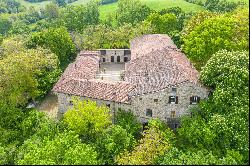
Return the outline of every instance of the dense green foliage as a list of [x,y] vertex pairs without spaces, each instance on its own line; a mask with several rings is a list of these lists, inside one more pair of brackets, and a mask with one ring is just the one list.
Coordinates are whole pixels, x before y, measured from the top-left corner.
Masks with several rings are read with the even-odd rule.
[[50,140],[52,139],[46,137],[42,140],[32,139],[28,139],[20,148],[17,159],[17,164],[29,164],[27,165],[36,164],[40,165],[43,164],[49,165],[54,164],[85,164],[83,165],[97,164],[97,154],[91,146],[86,144],[82,143],[78,136],[72,132],[64,132],[64,133],[56,135],[54,139]]
[[123,165],[149,165],[153,164],[156,159],[161,155],[169,149],[170,149],[171,143],[173,139],[173,132],[169,130],[169,128],[166,129],[164,124],[157,120],[153,120],[149,122],[149,128],[143,132],[143,138],[139,141],[138,145],[134,148],[134,150],[130,152],[126,151],[118,156],[116,160],[118,164]]
[[69,33],[68,32],[65,27],[62,27],[58,28],[51,28],[45,31],[34,33],[33,33],[28,42],[27,46],[30,48],[34,48],[38,46],[50,48],[49,49],[58,56],[58,60],[59,59],[61,64],[65,64],[66,63],[74,58],[76,53],[76,49],[74,44]]
[[3,59],[0,59],[0,69],[1,73],[0,82],[1,87],[0,90],[0,103],[9,105],[20,106],[26,105],[28,101],[44,95],[50,90],[55,81],[57,81],[58,76],[60,73],[58,66],[59,63],[57,57],[48,50],[40,48],[34,49],[29,49],[25,48],[24,44],[17,37],[12,39],[7,39],[3,41],[2,46],[4,50],[3,55]]
[[[249,72],[249,44],[249,24],[248,8],[242,8],[241,3],[221,0],[192,0],[201,10],[205,8],[209,11],[195,12],[199,10],[194,7],[191,13],[187,13],[182,0],[171,1],[160,1],[144,0],[122,0],[118,2],[114,0],[92,1],[85,1],[84,5],[68,4],[75,0],[58,0],[51,2],[44,2],[44,8],[28,7],[28,2],[12,0],[0,0],[0,134],[0,164],[22,164],[26,165],[39,164],[110,164],[150,164],[173,165],[190,164],[237,165],[249,163]],[[151,34],[163,33],[169,35],[178,47],[182,49],[188,57],[201,72],[200,79],[211,91],[209,98],[200,102],[192,111],[192,115],[181,117],[181,127],[174,133],[163,123],[158,120],[149,120],[149,126],[143,131],[142,126],[133,114],[133,110],[127,112],[119,110],[114,113],[104,106],[100,106],[92,101],[73,100],[72,105],[62,119],[58,121],[50,118],[46,114],[35,109],[28,109],[29,104],[42,99],[49,92],[61,73],[74,58],[79,50],[106,48],[129,48],[131,39],[144,34]],[[104,8],[112,7],[111,14],[103,20],[101,16]],[[101,4],[113,2],[107,6]],[[110,119],[113,113],[116,119]],[[29,0],[37,3],[39,0]]]
[[117,111],[115,117],[115,124],[119,125],[120,126],[125,129],[127,129],[125,130],[136,138],[138,138],[142,129],[142,125],[140,123],[136,118],[132,112],[131,110],[128,112],[124,111],[120,109],[120,110]]
[[79,99],[74,99],[73,102],[73,108],[70,109],[65,113],[64,118],[64,122],[68,125],[69,129],[73,130],[74,131],[78,134],[86,139],[91,139],[104,132],[105,129],[112,123],[111,120],[111,115],[109,114],[110,110],[105,106],[97,107],[96,103],[92,101],[88,101],[80,102]]
[[186,35],[183,40],[184,44],[183,50],[187,55],[195,64],[195,66],[199,69],[206,64],[207,60],[211,57],[211,55],[215,53],[221,49],[234,50],[248,50],[249,31],[248,30],[249,18],[247,14],[250,11],[247,9],[238,10],[231,15],[223,15],[207,19],[193,29],[193,31]]
[[130,23],[134,25],[135,24],[144,20],[150,14],[151,10],[149,7],[143,4],[142,4],[140,0],[119,0],[118,3],[117,16],[117,20],[119,24]]

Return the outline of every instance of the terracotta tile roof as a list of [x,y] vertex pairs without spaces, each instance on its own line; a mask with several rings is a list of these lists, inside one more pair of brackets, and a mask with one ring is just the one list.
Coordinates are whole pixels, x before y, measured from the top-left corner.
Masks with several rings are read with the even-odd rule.
[[73,94],[79,96],[83,96],[92,98],[97,99],[110,101],[119,102],[124,102],[124,103],[128,102],[129,97],[128,94],[134,87],[130,83],[122,82],[110,82],[102,80],[95,80],[97,79],[87,80],[69,79],[64,81],[64,83],[60,85],[61,86],[56,89],[56,92],[60,92],[69,94]]
[[[133,58],[125,66],[125,81],[118,81],[118,82],[96,79],[96,75],[99,70],[99,51],[82,51],[79,55],[74,63],[70,64],[52,90],[56,92],[88,97],[96,99],[128,103],[131,96],[158,91],[172,85],[176,85],[185,82],[191,82],[196,84],[198,81],[199,73],[192,65],[185,55],[179,51],[167,35],[145,35],[135,39],[131,43],[131,50]],[[135,54],[138,53],[138,56]]]
[[196,84],[198,81],[199,74],[197,70],[193,66],[183,53],[176,49],[168,48],[163,48],[165,49],[157,50],[153,51],[145,55],[132,60],[125,65],[125,81],[129,82],[136,85],[136,87],[132,93],[130,93],[134,95],[146,93],[158,91],[163,89],[171,85],[176,85],[185,82],[191,82]]
[[144,35],[136,38],[131,41],[130,43],[131,55],[131,59],[135,59],[139,57],[147,54],[151,52],[156,50],[160,50],[166,48],[172,48],[177,49],[176,45],[174,43],[169,36],[162,34],[147,34],[149,35]]
[[128,93],[132,90],[134,86],[129,83],[124,82],[112,82],[101,80],[94,79],[99,69],[99,57],[94,54],[89,54],[85,52],[84,54],[80,53],[75,62],[69,65],[59,80],[54,87],[52,91],[57,92],[89,97],[97,99],[113,101],[118,102],[128,102]]

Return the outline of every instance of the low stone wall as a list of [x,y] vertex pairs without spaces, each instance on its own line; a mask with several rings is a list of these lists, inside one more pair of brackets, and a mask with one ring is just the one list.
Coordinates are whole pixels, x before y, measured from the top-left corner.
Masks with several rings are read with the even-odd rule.
[[[131,99],[131,103],[125,104],[127,103],[116,103],[111,101],[107,101],[95,99],[84,97],[80,97],[81,100],[91,100],[96,101],[98,105],[110,105],[111,113],[114,116],[117,110],[120,108],[123,110],[127,111],[131,110],[137,117],[141,123],[147,123],[150,119],[154,118],[158,118],[163,121],[167,122],[170,117],[171,119],[171,111],[175,111],[175,118],[178,118],[183,115],[190,113],[187,111],[195,105],[190,105],[190,96],[199,96],[202,100],[208,96],[209,90],[201,85],[195,85],[191,83],[184,83],[174,87],[178,90],[177,91],[176,94],[173,94],[172,89],[173,87],[170,87],[161,91],[138,96],[133,96]],[[60,116],[67,111],[70,107],[70,103],[72,96],[67,94],[59,93],[58,96],[58,115]],[[173,103],[169,103],[169,96],[173,95],[178,96],[178,104]],[[151,108],[152,112],[152,117],[146,116],[146,110]],[[157,101],[153,100],[157,99]]]

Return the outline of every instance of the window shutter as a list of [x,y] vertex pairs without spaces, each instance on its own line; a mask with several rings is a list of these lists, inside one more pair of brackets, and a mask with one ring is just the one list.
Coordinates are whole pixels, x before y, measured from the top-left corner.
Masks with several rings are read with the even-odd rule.
[[194,97],[190,97],[190,104],[192,104],[192,98]]
[[178,104],[178,96],[176,96],[176,100],[175,104]]
[[171,102],[171,96],[169,96],[169,105]]
[[200,97],[197,97],[197,103],[201,102],[200,101]]

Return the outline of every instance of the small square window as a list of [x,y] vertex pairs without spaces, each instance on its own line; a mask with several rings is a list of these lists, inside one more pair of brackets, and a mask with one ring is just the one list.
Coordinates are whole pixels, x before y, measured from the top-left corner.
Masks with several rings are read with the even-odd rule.
[[139,100],[142,100],[142,98],[139,98]]
[[171,118],[175,118],[176,114],[175,115],[175,111],[171,111],[171,115],[170,116]]
[[200,99],[201,98],[197,96],[194,96],[190,97],[190,104],[195,104],[199,103]]
[[70,107],[71,106],[73,105],[73,101],[71,99],[69,102]]
[[158,102],[158,99],[154,99],[154,102]]
[[169,96],[169,103],[173,103],[178,104],[178,96]]
[[173,87],[172,90],[173,93],[176,93],[177,92],[177,88]]
[[151,117],[152,117],[152,110],[150,109],[146,109],[146,116]]
[[106,104],[107,107],[110,108],[110,104]]

